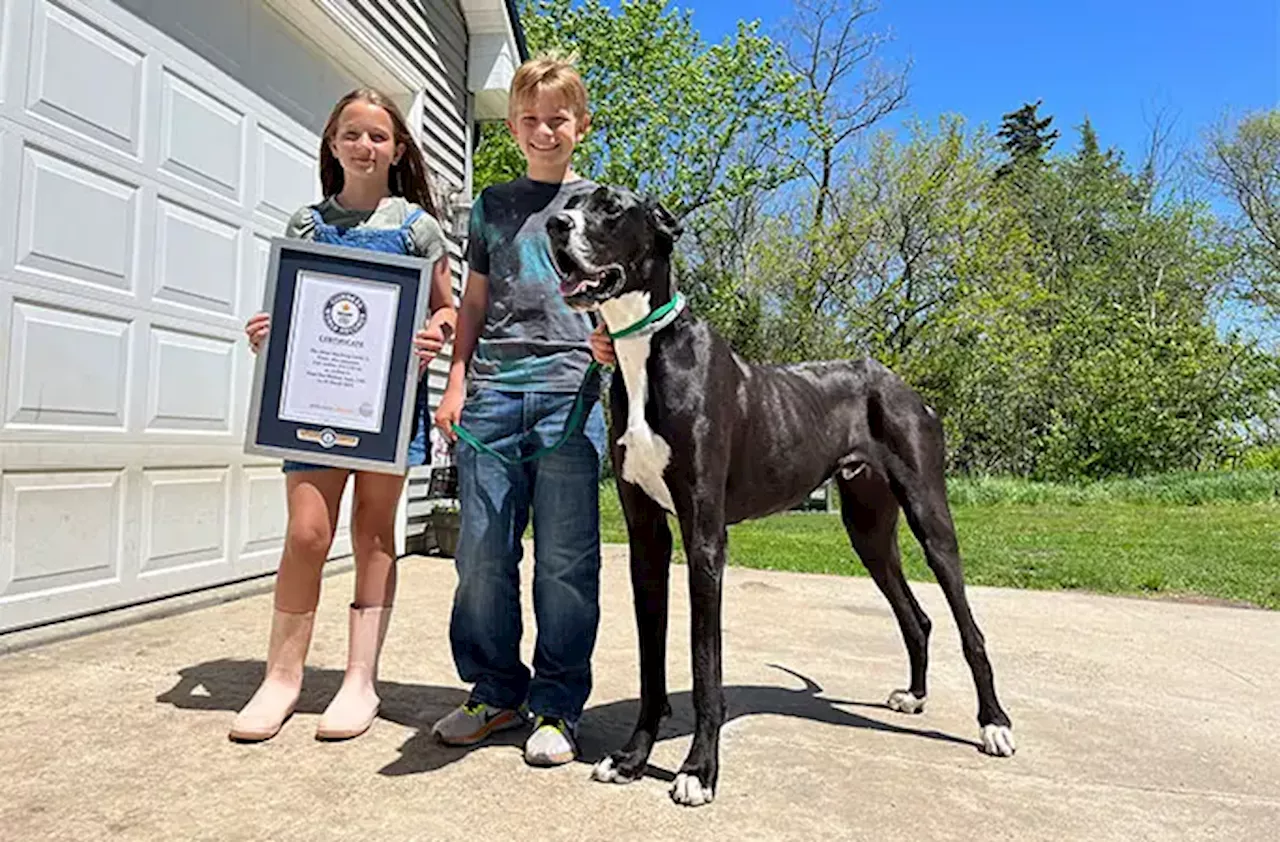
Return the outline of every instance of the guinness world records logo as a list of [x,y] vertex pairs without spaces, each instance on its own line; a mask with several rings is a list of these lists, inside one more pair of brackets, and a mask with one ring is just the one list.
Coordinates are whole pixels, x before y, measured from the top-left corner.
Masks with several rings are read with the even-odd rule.
[[326,302],[323,309],[323,318],[326,325],[333,333],[342,336],[350,336],[359,332],[367,322],[367,307],[361,298],[351,292],[341,292],[330,297]]

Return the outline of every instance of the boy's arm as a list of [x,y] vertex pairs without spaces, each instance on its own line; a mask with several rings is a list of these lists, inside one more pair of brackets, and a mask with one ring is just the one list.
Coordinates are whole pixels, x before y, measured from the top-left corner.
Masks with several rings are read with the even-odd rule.
[[486,276],[469,270],[460,309],[458,314],[454,352],[450,369],[448,388],[463,389],[468,365],[484,323],[488,302],[488,280]]
[[466,374],[471,357],[484,324],[488,302],[488,281],[487,276],[469,270],[458,318],[453,357],[447,386],[435,415],[435,423],[450,440],[457,440],[452,426],[460,422],[465,395]]

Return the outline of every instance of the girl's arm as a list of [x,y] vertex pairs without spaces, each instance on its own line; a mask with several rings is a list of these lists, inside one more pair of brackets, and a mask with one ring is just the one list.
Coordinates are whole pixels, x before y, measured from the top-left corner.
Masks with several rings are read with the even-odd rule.
[[415,351],[419,359],[419,376],[439,352],[454,333],[457,319],[457,311],[453,304],[450,266],[448,256],[443,255],[434,266],[429,294],[429,307],[431,315],[426,326],[417,332],[414,339]]
[[[260,352],[263,343],[268,337],[270,330],[270,313],[263,311],[252,316],[245,325],[245,331],[251,350],[256,354]],[[309,207],[304,206],[291,215],[284,232],[284,237],[291,239],[302,239],[301,233],[303,225],[309,218]]]
[[456,331],[457,311],[454,305],[452,286],[452,276],[449,257],[445,253],[435,264],[429,298],[429,309],[431,314],[428,324],[428,328],[439,326],[447,339]]

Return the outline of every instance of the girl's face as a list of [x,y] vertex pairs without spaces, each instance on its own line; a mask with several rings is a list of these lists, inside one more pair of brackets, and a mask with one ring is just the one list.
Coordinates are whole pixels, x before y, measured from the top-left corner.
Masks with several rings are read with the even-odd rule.
[[382,184],[387,184],[391,167],[397,163],[405,150],[404,144],[396,142],[393,122],[388,112],[380,106],[361,100],[356,100],[345,106],[340,115],[330,142],[330,149],[340,164],[347,179],[376,180]]

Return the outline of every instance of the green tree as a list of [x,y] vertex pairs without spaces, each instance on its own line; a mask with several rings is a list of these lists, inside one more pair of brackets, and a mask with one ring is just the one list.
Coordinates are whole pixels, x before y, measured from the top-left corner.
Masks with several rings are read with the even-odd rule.
[[1230,279],[1234,253],[1215,234],[1215,221],[1204,206],[1185,200],[1150,201],[1149,168],[1130,174],[1117,153],[1102,150],[1091,122],[1084,122],[1077,153],[1023,169],[993,194],[1016,214],[1026,238],[1021,271],[996,273],[962,302],[955,319],[961,341],[941,358],[960,375],[944,408],[957,466],[970,471],[1011,472],[1049,478],[1094,477],[1216,465],[1246,444],[1248,423],[1275,411],[1276,361],[1248,342],[1219,336],[1213,321],[1213,302]]
[[[622,0],[615,10],[600,0],[524,0],[522,18],[532,53],[555,50],[574,54],[591,96],[592,127],[580,149],[576,167],[587,177],[651,193],[679,218],[745,195],[764,193],[794,177],[795,166],[777,154],[791,125],[796,77],[785,69],[780,46],[759,32],[756,24],[740,23],[735,33],[717,44],[706,44],[692,22],[691,13],[669,8],[667,0]],[[476,154],[476,190],[522,172],[519,155],[504,126],[487,126]]]
[[1273,316],[1280,316],[1280,110],[1275,109],[1248,115],[1231,128],[1221,127],[1210,133],[1202,163],[1207,176],[1234,204],[1238,214],[1230,223],[1230,230],[1243,258],[1242,273],[1248,296],[1255,302],[1268,308]]
[[1041,119],[1037,113],[1042,101],[1038,100],[1034,103],[1026,103],[1017,110],[1003,115],[1001,129],[996,133],[1010,159],[997,170],[997,177],[1008,176],[1021,165],[1038,166],[1044,162],[1046,156],[1059,136],[1058,130],[1048,131],[1054,117],[1050,116]]

